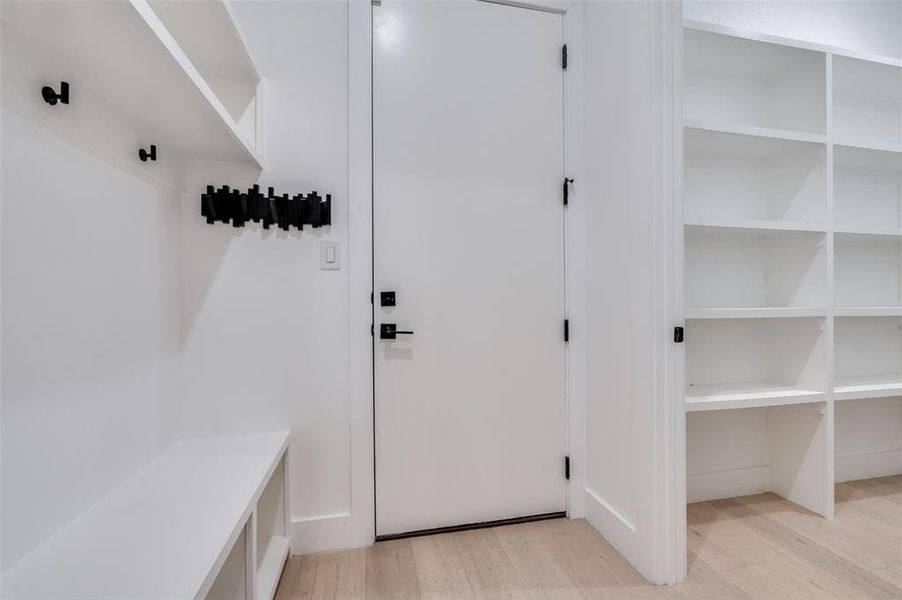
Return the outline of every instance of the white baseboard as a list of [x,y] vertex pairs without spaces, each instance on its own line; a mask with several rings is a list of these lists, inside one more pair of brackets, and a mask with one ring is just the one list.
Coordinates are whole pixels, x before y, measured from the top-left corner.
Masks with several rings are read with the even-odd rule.
[[770,490],[770,470],[768,466],[759,466],[732,470],[687,474],[687,503],[697,502],[757,494]]
[[650,558],[651,553],[643,552],[642,540],[634,524],[627,518],[606,503],[598,494],[587,488],[585,492],[586,502],[586,520],[647,579],[652,580]]
[[339,514],[292,520],[290,526],[291,554],[296,555],[320,553],[347,549],[351,547],[351,514]]
[[902,448],[889,450],[842,456],[835,456],[835,481],[840,482],[902,474]]

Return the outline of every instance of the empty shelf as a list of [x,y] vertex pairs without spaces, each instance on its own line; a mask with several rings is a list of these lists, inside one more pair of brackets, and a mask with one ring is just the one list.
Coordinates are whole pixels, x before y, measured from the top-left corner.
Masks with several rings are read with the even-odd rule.
[[835,146],[840,146],[860,149],[902,154],[902,144],[885,142],[861,140],[854,140],[842,139],[835,142]]
[[827,139],[825,135],[773,128],[728,124],[698,119],[685,118],[683,122],[685,128],[708,131],[745,135],[777,140],[783,140],[825,144]]
[[768,382],[753,383],[698,385],[687,388],[685,407],[688,412],[789,405],[817,402],[826,398],[826,392],[810,390]]
[[822,223],[812,223],[750,219],[727,219],[703,217],[686,217],[685,224],[687,232],[711,230],[726,230],[741,231],[746,230],[757,231],[826,232],[826,225]]
[[884,229],[847,227],[837,227],[835,231],[836,236],[842,239],[863,241],[893,238],[902,238],[902,228],[888,228]]
[[876,306],[874,307],[835,307],[834,312],[835,316],[840,317],[861,317],[902,316],[902,307],[896,306]]
[[833,397],[837,400],[845,400],[902,396],[902,372],[893,374],[850,377],[837,378]]
[[686,308],[685,319],[707,319],[770,318],[817,317],[826,317],[826,309],[813,307],[764,307],[760,308]]

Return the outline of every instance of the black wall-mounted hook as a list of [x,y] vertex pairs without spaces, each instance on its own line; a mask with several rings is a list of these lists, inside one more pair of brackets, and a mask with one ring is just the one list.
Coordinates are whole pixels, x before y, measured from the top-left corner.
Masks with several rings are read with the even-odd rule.
[[145,151],[143,148],[139,149],[139,157],[142,162],[146,162],[147,160],[156,161],[157,157],[156,152],[156,145],[152,144],[150,147],[150,152]]
[[[326,194],[325,199],[315,191],[307,195],[299,194],[292,196],[286,193],[277,196],[273,187],[268,188],[266,196],[261,192],[259,184],[255,184],[245,193],[223,186],[217,190],[214,186],[207,186],[205,192],[201,194],[201,215],[210,224],[217,222],[230,223],[235,227],[242,227],[250,221],[261,223],[264,230],[274,225],[283,230],[297,229],[302,231],[305,225],[317,228],[331,225],[331,194]],[[151,146],[150,155],[141,149],[139,155],[142,160],[155,159],[155,146]]]
[[52,87],[48,86],[44,86],[42,89],[42,97],[51,106],[55,105],[59,102],[69,105],[69,83],[61,80],[60,87],[60,92],[56,93]]

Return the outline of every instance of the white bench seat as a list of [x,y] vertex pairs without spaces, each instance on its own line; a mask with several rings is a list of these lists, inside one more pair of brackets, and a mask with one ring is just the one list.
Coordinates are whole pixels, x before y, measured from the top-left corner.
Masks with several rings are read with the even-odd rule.
[[[249,522],[255,523],[256,505],[287,451],[288,432],[183,440],[173,446],[7,570],[2,579],[2,598],[36,598],[197,599],[206,597],[231,550]],[[288,551],[287,537],[268,541],[261,553],[278,547],[276,579],[262,587],[274,588]],[[256,549],[256,534],[247,537],[250,548]],[[255,576],[250,574],[248,588],[253,590]],[[280,481],[287,490],[287,480]]]

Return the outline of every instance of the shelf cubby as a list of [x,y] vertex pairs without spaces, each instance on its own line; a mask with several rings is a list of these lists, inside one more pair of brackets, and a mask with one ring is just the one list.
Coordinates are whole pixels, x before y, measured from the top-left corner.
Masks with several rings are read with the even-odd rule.
[[834,151],[834,219],[837,232],[860,233],[871,233],[902,238],[902,153],[879,151],[846,146],[835,146]]
[[826,267],[824,245],[824,234],[815,232],[796,232],[686,226],[685,255],[686,304],[690,311],[696,309],[802,308],[817,309],[826,306]]
[[687,118],[732,125],[821,134],[826,132],[826,59],[824,53],[694,29],[685,29],[684,34],[684,113]]
[[779,406],[692,413],[687,415],[687,502],[694,502],[769,492],[773,492],[822,515],[828,515],[832,512],[831,498],[824,492],[823,477],[830,460],[827,419],[821,402],[789,406]]
[[902,395],[902,316],[865,316],[861,317],[836,317],[834,327],[834,361],[835,365],[834,398],[838,400],[852,400]]
[[691,412],[820,402],[826,395],[826,346],[824,338],[824,320],[820,318],[799,318],[690,320],[687,325],[686,379],[687,383],[686,409]]
[[290,543],[287,530],[288,526],[286,500],[285,456],[283,456],[261,496],[256,508],[256,581],[256,599],[270,599],[274,596],[281,572],[288,555]]
[[855,402],[841,402],[835,406],[835,481],[840,482],[902,474],[902,397],[884,398],[862,399]]
[[834,243],[835,303],[836,307],[885,307],[889,308],[902,306],[902,237],[868,234],[836,233]]
[[826,216],[826,185],[825,148],[823,144],[715,131],[687,126],[684,132],[685,168],[684,202],[687,223],[763,228],[811,230],[824,227]]
[[873,148],[902,151],[902,67],[895,65],[840,56],[833,56],[833,119],[835,136],[837,143]]

